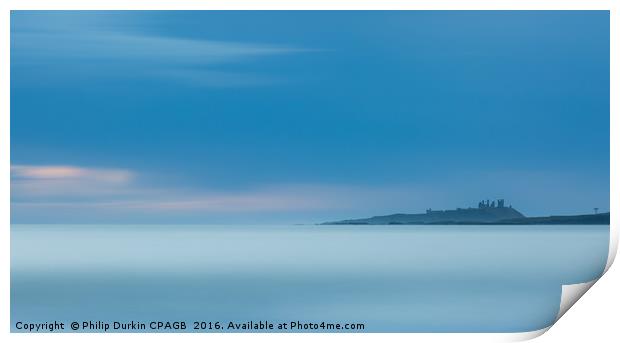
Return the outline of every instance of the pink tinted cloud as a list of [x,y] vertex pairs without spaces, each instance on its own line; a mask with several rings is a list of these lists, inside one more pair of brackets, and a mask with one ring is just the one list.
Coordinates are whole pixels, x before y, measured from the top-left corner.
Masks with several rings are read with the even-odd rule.
[[11,169],[11,191],[12,197],[27,198],[35,198],[44,197],[52,199],[78,195],[85,196],[107,194],[113,195],[123,191],[130,184],[134,177],[134,173],[123,169],[90,168],[62,165],[13,165]]
[[[43,209],[61,209],[81,211],[101,210],[118,212],[155,213],[242,213],[332,210],[340,209],[375,208],[386,202],[393,202],[403,198],[403,189],[379,188],[329,184],[275,184],[236,190],[193,189],[169,187],[165,188],[155,185],[148,185],[136,182],[140,174],[124,169],[87,168],[78,166],[56,165],[16,165],[11,168],[11,187],[12,205],[16,208]],[[407,197],[411,198],[411,193],[407,192]]]
[[11,176],[15,178],[22,179],[40,180],[49,179],[82,180],[86,179],[108,183],[125,183],[131,180],[133,174],[127,170],[119,169],[111,169],[87,168],[71,166],[55,165],[34,166],[30,165],[16,165],[11,167]]

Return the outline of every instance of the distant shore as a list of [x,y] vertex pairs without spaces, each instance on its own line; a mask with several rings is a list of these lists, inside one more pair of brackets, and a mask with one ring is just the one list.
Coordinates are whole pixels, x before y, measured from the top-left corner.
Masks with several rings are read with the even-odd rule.
[[418,221],[390,220],[390,218],[394,219],[399,218],[406,218],[407,215],[394,215],[375,217],[364,219],[339,221],[322,223],[321,225],[610,225],[610,212],[605,213],[580,215],[558,216],[530,217],[523,217],[493,220],[454,220]]

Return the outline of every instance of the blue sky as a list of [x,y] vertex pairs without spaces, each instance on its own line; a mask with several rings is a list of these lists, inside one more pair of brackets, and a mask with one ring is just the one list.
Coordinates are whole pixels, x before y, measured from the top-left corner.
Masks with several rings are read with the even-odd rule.
[[359,216],[473,206],[482,198],[502,198],[527,215],[589,213],[593,207],[609,209],[609,15],[607,11],[505,12],[348,12],[202,12],[11,12],[11,103],[12,223],[309,223]]

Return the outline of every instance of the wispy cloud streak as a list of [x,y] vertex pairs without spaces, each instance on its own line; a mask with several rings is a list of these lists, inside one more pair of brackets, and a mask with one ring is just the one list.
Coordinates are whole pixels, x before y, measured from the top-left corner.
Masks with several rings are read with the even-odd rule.
[[35,209],[99,209],[126,211],[183,213],[192,212],[216,212],[227,213],[332,210],[356,208],[365,203],[397,197],[399,192],[388,189],[361,188],[341,185],[292,184],[270,185],[239,190],[212,190],[206,189],[190,190],[143,185],[136,181],[138,173],[123,169],[87,168],[75,166],[45,166],[18,165],[12,167],[11,185],[12,189],[12,205],[16,207]]
[[115,195],[127,193],[127,187],[134,178],[134,173],[123,169],[90,168],[62,165],[42,165],[38,166],[26,165],[12,165],[11,170],[11,198],[18,201],[43,200],[59,200],[79,197],[79,198],[108,195]]
[[[155,78],[161,80],[186,81],[184,85],[198,87],[226,87],[272,85],[273,76],[263,75],[259,72],[237,71],[233,68],[242,63],[272,56],[287,55],[308,52],[316,50],[292,46],[270,44],[262,42],[242,42],[167,36],[155,33],[135,32],[128,30],[120,23],[104,25],[105,21],[110,15],[98,16],[99,23],[95,25],[76,20],[75,25],[63,25],[57,20],[45,20],[47,16],[37,16],[38,22],[21,19],[22,25],[12,29],[11,36],[12,65],[26,72],[32,68],[40,76],[68,79],[89,76],[122,78],[126,77]],[[59,65],[65,72],[57,76]],[[70,70],[80,70],[72,75]],[[224,70],[220,67],[224,65],[228,67]]]
[[266,56],[305,52],[310,50],[291,47],[250,43],[192,39],[126,34],[111,32],[92,32],[88,33],[70,32],[60,33],[14,33],[12,44],[20,55],[30,55],[55,59],[63,59],[80,61],[95,60],[102,62],[125,61],[138,61],[152,64],[156,62],[174,64],[197,63],[209,64],[237,62],[244,59]]

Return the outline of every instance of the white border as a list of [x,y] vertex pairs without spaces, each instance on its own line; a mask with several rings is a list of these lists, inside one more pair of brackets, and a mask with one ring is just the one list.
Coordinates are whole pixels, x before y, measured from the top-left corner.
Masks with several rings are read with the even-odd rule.
[[[2,341],[22,341],[47,340],[59,342],[70,341],[80,342],[84,340],[97,342],[110,339],[133,340],[137,338],[157,342],[179,339],[202,342],[206,339],[220,341],[235,341],[239,339],[265,341],[288,342],[292,340],[303,342],[314,342],[317,338],[333,342],[343,340],[367,341],[386,340],[405,342],[414,339],[437,342],[452,341],[467,342],[521,340],[535,337],[545,332],[548,328],[533,332],[518,334],[281,334],[210,334],[206,336],[199,334],[90,334],[86,337],[82,334],[9,334],[10,250],[10,195],[10,141],[9,137],[10,117],[9,49],[10,45],[9,10],[44,9],[85,9],[89,10],[106,9],[142,9],[146,10],[185,9],[222,10],[226,9],[299,10],[307,9],[404,10],[515,10],[611,10],[611,126],[611,167],[610,194],[620,195],[619,185],[614,175],[619,175],[618,160],[619,135],[613,134],[619,132],[618,101],[612,94],[619,94],[617,61],[619,57],[618,50],[618,5],[616,1],[536,0],[505,1],[499,0],[480,0],[476,1],[454,0],[417,1],[397,0],[372,1],[366,0],[296,0],[237,0],[219,1],[179,0],[90,0],[86,1],[70,0],[58,0],[53,2],[49,0],[1,0],[0,5],[0,79],[0,166],[3,176],[0,180],[0,226],[0,254],[2,261],[2,281],[0,285],[0,321],[4,327],[0,334]],[[611,224],[610,254],[606,268],[606,272],[614,260],[618,244],[618,224],[619,198],[612,196],[610,200]]]

